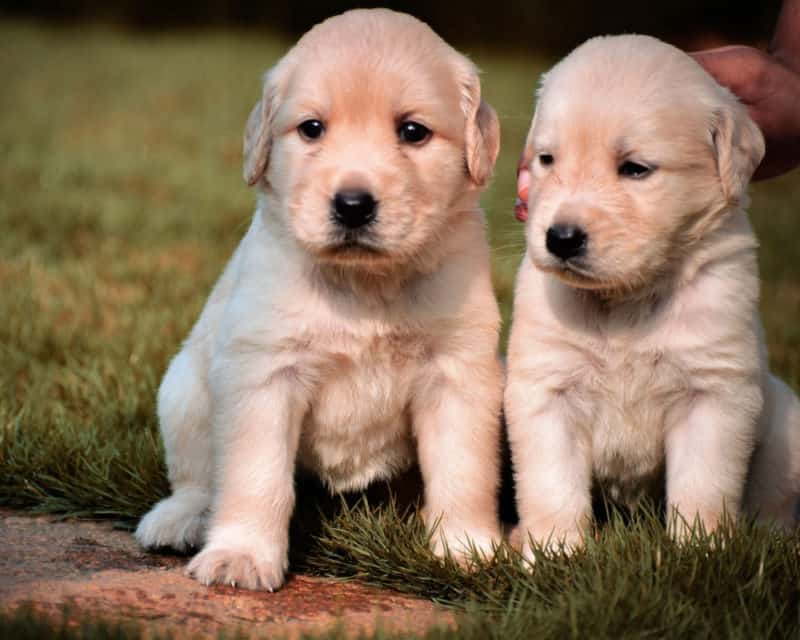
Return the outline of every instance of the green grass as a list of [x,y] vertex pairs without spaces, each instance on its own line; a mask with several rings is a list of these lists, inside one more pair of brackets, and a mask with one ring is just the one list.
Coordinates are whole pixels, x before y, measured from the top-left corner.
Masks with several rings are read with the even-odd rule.
[[355,578],[459,607],[465,611],[459,630],[459,637],[513,640],[517,638],[634,638],[657,637],[705,638],[748,638],[789,637],[800,630],[800,539],[744,524],[708,535],[698,531],[688,545],[673,544],[654,509],[645,507],[628,519],[612,509],[611,517],[584,549],[570,556],[551,556],[538,549],[534,572],[512,552],[504,550],[491,562],[477,562],[473,571],[463,572],[451,563],[441,563],[426,552],[427,537],[421,524],[411,513],[404,517],[390,506],[374,509],[364,502],[343,511],[325,526],[306,564],[317,572]]
[[[196,318],[211,285],[246,228],[255,201],[241,179],[240,141],[244,121],[259,92],[259,77],[288,44],[257,33],[201,32],[146,37],[105,28],[58,30],[19,23],[0,24],[0,259],[0,503],[41,511],[115,519],[130,524],[167,490],[154,408],[155,389],[167,363]],[[469,575],[435,561],[426,553],[424,535],[415,519],[404,519],[389,506],[375,510],[363,506],[328,519],[311,550],[296,557],[295,565],[316,573],[352,577],[436,599],[466,611],[458,632],[465,637],[645,637],[675,635],[698,637],[787,637],[799,633],[800,534],[783,538],[742,525],[715,542],[706,538],[684,549],[667,541],[656,517],[641,516],[626,527],[616,517],[583,552],[572,558],[541,559],[532,576],[510,556]],[[800,173],[753,187],[752,217],[762,243],[763,311],[774,369],[798,390],[800,380]],[[549,61],[475,50],[472,56],[484,70],[484,94],[500,114],[504,141],[496,179],[483,201],[489,216],[495,282],[506,322],[510,308],[514,275],[522,249],[522,232],[512,215],[516,162],[532,112],[535,81]]]

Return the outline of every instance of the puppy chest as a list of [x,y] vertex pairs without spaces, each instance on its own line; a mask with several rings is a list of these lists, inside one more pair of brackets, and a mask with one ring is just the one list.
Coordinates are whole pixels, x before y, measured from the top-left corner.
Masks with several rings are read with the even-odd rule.
[[404,352],[399,345],[381,343],[349,355],[339,354],[334,356],[313,398],[301,432],[300,463],[317,473],[333,491],[359,490],[375,479],[387,478],[408,467],[415,458],[409,406],[412,382],[418,365],[414,345],[410,343]]
[[690,391],[686,372],[676,361],[660,353],[632,353],[616,360],[607,361],[587,378],[583,393],[591,400],[588,404],[594,471],[599,481],[615,486],[621,491],[627,492],[661,472],[664,462],[664,440],[667,429],[678,417],[690,398]]

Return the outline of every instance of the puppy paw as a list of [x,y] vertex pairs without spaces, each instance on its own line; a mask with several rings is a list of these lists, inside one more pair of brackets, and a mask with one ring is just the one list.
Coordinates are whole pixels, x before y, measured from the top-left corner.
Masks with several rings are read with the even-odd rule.
[[577,529],[573,531],[565,532],[559,537],[552,535],[540,536],[519,524],[509,533],[509,545],[519,552],[521,556],[532,568],[537,559],[537,555],[543,553],[549,556],[562,555],[570,555],[579,549],[584,545],[583,532]]
[[667,531],[675,543],[682,545],[694,544],[698,542],[707,542],[713,547],[716,543],[713,534],[718,528],[731,526],[735,521],[735,515],[728,515],[724,512],[716,513],[698,513],[693,519],[687,518],[675,510],[672,517],[667,524]]
[[500,544],[501,537],[498,531],[490,531],[478,529],[449,528],[438,526],[431,539],[431,551],[438,557],[443,558],[449,556],[462,566],[469,566],[477,556],[490,560],[495,554]]
[[515,550],[519,552],[521,549],[523,541],[522,536],[522,530],[519,524],[512,528],[508,534],[506,539],[509,546]]
[[203,546],[207,524],[209,500],[206,492],[201,490],[182,490],[156,504],[140,521],[134,534],[136,539],[141,546],[148,549],[169,548],[182,552]]
[[272,592],[283,585],[288,564],[288,554],[257,552],[232,548],[208,547],[199,553],[189,564],[186,571],[188,575],[194,578],[204,585],[220,584],[252,590],[264,590]]

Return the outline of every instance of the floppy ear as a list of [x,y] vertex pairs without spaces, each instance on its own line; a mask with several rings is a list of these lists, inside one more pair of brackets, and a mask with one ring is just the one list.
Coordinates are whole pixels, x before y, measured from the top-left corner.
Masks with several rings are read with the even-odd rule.
[[744,105],[737,103],[720,109],[714,112],[715,121],[713,126],[712,135],[717,161],[717,166],[724,196],[729,203],[739,203],[745,196],[750,179],[763,158],[765,151],[765,145],[762,133],[749,116]]
[[473,182],[478,186],[484,186],[491,177],[499,151],[500,141],[500,128],[497,116],[493,108],[481,99],[480,82],[477,73],[474,68],[470,70],[470,77],[463,89],[462,109],[466,117],[465,144],[465,154],[467,168]]
[[265,77],[262,97],[254,106],[248,118],[245,129],[243,147],[243,172],[245,181],[251,186],[257,183],[265,173],[268,163],[270,149],[272,141],[272,121],[278,105],[276,74],[274,70],[268,73]]

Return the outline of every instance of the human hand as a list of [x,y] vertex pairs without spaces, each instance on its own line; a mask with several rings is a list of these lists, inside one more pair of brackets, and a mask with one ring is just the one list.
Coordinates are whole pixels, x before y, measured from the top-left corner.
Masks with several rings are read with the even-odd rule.
[[520,161],[517,172],[517,198],[515,204],[515,218],[521,222],[526,222],[528,215],[528,201],[530,182],[530,171],[529,162],[524,153]]
[[754,176],[755,180],[773,177],[789,171],[800,164],[800,73],[778,59],[760,50],[745,46],[728,46],[691,54],[720,84],[729,88],[746,105],[751,116],[763,133],[766,143],[766,155]]

